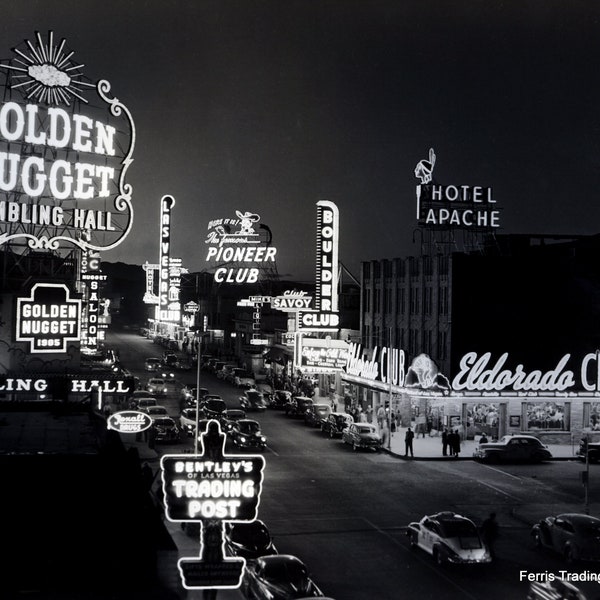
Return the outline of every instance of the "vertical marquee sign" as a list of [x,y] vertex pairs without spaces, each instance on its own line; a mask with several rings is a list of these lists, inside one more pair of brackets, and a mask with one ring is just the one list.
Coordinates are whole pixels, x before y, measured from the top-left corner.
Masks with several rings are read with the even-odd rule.
[[317,206],[317,241],[316,264],[316,288],[314,310],[306,310],[298,312],[298,332],[311,331],[316,332],[335,331],[339,330],[338,295],[339,261],[338,256],[339,230],[339,212],[337,206],[329,201],[318,201]]
[[[13,49],[15,57],[0,62],[0,73],[5,75],[5,93],[0,113],[0,244],[25,244],[31,249],[54,250],[67,246],[94,251],[110,250],[119,245],[131,230],[133,219],[132,188],[124,179],[131,163],[135,140],[135,128],[129,111],[118,99],[109,97],[111,86],[105,79],[91,84],[82,73],[82,65],[76,62],[64,39],[55,45],[53,32],[49,32],[47,42],[37,33],[35,42],[27,41],[20,47]],[[89,231],[91,235],[80,235],[82,231]]]
[[217,420],[210,420],[206,433],[201,434],[202,453],[195,455],[164,455],[161,460],[161,466],[166,515],[170,522],[197,522],[201,524],[201,543],[200,556],[179,558],[178,564],[184,589],[223,589],[240,587],[246,559],[239,557],[225,557],[224,546],[224,522],[251,522],[257,518],[265,461],[261,455],[229,455],[224,453],[225,437]]
[[180,323],[181,317],[181,307],[179,299],[181,276],[181,259],[170,258],[170,245],[172,214],[172,209],[175,204],[175,200],[172,196],[166,195],[161,200],[160,232],[159,267],[159,282],[158,305],[156,309],[156,320],[162,322]]

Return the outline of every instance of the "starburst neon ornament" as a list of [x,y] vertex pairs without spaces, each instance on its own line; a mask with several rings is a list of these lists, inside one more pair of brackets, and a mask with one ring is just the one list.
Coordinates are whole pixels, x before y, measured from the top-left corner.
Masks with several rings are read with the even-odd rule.
[[21,88],[26,98],[49,104],[69,104],[75,97],[85,103],[89,102],[82,96],[83,88],[94,88],[96,85],[80,80],[83,76],[80,70],[84,65],[75,63],[72,59],[74,52],[65,51],[65,39],[63,38],[58,46],[53,45],[53,32],[49,30],[48,41],[45,45],[40,34],[36,31],[37,43],[36,47],[27,39],[28,53],[14,47],[13,51],[22,58],[13,59],[13,64],[0,66],[18,72],[12,78],[17,82],[9,84],[11,89]]

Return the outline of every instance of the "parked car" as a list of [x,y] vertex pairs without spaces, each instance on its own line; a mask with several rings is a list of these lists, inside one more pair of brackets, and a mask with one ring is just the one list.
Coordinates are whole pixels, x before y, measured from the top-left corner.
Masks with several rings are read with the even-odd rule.
[[257,421],[249,419],[241,419],[234,423],[228,433],[229,438],[237,448],[249,448],[263,450],[266,446],[267,439],[262,433],[260,429],[260,425]]
[[287,600],[295,598],[324,597],[324,595],[309,575],[307,568],[301,560],[293,555],[265,555],[256,559],[248,559],[242,579],[241,589],[246,599],[259,600],[267,598],[271,600]]
[[292,396],[284,408],[286,416],[296,417],[300,417],[304,418],[305,413],[313,403],[312,399],[307,397],[301,396]]
[[342,442],[351,445],[353,450],[364,449],[369,449],[377,451],[381,450],[382,439],[376,426],[368,423],[353,423],[342,431]]
[[230,382],[234,385],[239,388],[251,388],[255,386],[255,381],[252,373],[242,368],[235,368],[230,375]]
[[304,417],[305,424],[312,427],[321,427],[322,422],[326,419],[331,412],[331,408],[329,404],[317,403],[318,404],[313,404],[307,408]]
[[321,431],[331,438],[337,437],[341,437],[343,430],[350,426],[354,421],[353,417],[349,414],[346,413],[332,412],[328,416],[321,424]]
[[225,528],[225,550],[227,555],[234,556],[241,556],[248,559],[255,559],[261,556],[268,555],[274,555],[278,553],[268,529],[263,521],[259,520],[246,523],[226,523]]
[[185,358],[180,358],[174,363],[173,367],[176,371],[183,372],[191,371],[193,367],[191,361]]
[[170,416],[162,416],[154,418],[151,427],[154,434],[154,438],[156,442],[176,442],[180,441],[180,431],[175,421]]
[[263,396],[258,390],[251,389],[244,391],[244,395],[239,398],[241,408],[247,411],[261,411],[266,409],[266,403]]
[[272,407],[273,397],[273,389],[271,385],[267,383],[263,382],[256,382],[254,387],[260,392],[262,393],[266,403],[268,407]]
[[146,390],[149,392],[158,396],[167,396],[168,390],[165,379],[159,378],[152,378],[148,380],[146,386]]
[[480,536],[477,528],[471,520],[453,512],[442,512],[423,517],[420,521],[409,523],[406,532],[412,548],[420,548],[432,556],[438,565],[450,564],[483,564],[490,563],[492,559],[490,551]]
[[141,412],[144,412],[150,416],[154,421],[156,418],[169,416],[166,407],[158,405],[149,406],[144,409],[141,409]]
[[224,363],[221,368],[216,372],[217,378],[226,381],[228,377],[237,365],[233,363]]
[[154,372],[161,370],[162,366],[162,362],[161,359],[155,357],[151,357],[146,359],[145,358],[144,367],[145,371]]
[[600,519],[585,514],[571,513],[564,513],[557,516],[546,517],[533,526],[531,533],[537,548],[551,550],[563,556],[567,563],[578,561],[600,561]]
[[178,356],[174,352],[168,351],[167,351],[163,353],[162,360],[162,364],[167,367],[172,368],[174,367],[178,360]]
[[219,420],[222,414],[227,408],[226,404],[223,399],[219,396],[214,395],[210,395],[205,397],[205,398],[201,404],[201,408],[205,418],[210,419],[215,419]]
[[186,408],[181,412],[180,419],[180,428],[187,436],[192,437],[194,436],[196,428],[196,421],[198,414],[196,408]]
[[579,445],[577,455],[579,459],[586,460],[586,452],[589,452],[589,463],[596,463],[600,461],[600,442],[589,442],[585,439],[581,439]]
[[246,418],[246,412],[241,409],[227,409],[221,414],[220,419],[221,427],[222,431],[227,432],[241,419]]
[[148,391],[144,390],[137,390],[132,393],[129,399],[129,409],[137,409],[139,404],[140,400],[153,400],[156,405],[156,400]]
[[224,365],[227,364],[225,361],[217,361],[213,363],[211,367],[209,362],[209,369],[213,374],[218,376],[218,375],[221,371]]
[[[185,386],[180,390],[180,395],[185,406],[190,407],[196,407],[197,387]],[[201,402],[209,393],[209,389],[202,387],[199,390],[199,397]]]
[[292,395],[290,391],[277,389],[278,390],[274,390],[272,400],[269,406],[274,409],[283,409],[290,400]]
[[548,581],[531,582],[526,600],[588,600],[584,593],[577,589],[574,585],[563,579],[557,577],[551,581],[547,580]]
[[146,412],[148,408],[153,407],[157,405],[157,401],[155,398],[147,397],[137,398],[136,404],[136,408],[141,412]]
[[529,435],[505,435],[497,442],[491,442],[478,445],[473,454],[474,458],[483,462],[489,462],[493,463],[502,462],[540,462],[551,459],[552,455],[545,445],[540,442],[536,437]]

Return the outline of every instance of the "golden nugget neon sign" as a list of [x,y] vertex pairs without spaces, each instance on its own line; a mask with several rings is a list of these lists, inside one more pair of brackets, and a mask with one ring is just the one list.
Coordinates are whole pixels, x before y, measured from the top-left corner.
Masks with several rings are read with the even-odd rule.
[[[109,98],[110,84],[104,79],[95,84],[84,81],[81,66],[72,60],[73,52],[66,51],[64,38],[58,46],[54,44],[53,32],[49,32],[48,41],[44,44],[38,32],[36,45],[28,41],[25,49],[14,48],[16,58],[0,67],[6,70],[6,88],[10,90],[8,100],[0,105],[0,192],[10,193],[10,200],[0,200],[0,244],[19,238],[25,239],[30,248],[54,250],[66,243],[92,250],[109,250],[120,244],[130,231],[132,224],[131,186],[125,183],[125,174],[130,164],[135,141],[135,130],[129,110],[115,98]],[[71,103],[87,103],[86,92],[95,88],[100,99],[108,105],[109,116],[100,108],[102,118],[97,118],[98,109],[89,108],[89,115],[76,110]],[[127,129],[128,124],[130,131],[128,151],[122,152],[123,134],[117,132]],[[127,125],[108,122],[108,118],[123,117],[127,119]],[[81,236],[81,230],[89,230],[93,236]],[[112,207],[106,202],[111,198],[115,199]],[[23,94],[25,102],[18,98],[19,93]]]

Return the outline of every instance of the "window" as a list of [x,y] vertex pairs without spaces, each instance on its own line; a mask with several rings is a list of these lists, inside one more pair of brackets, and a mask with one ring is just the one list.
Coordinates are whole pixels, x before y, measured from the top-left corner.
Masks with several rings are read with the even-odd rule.
[[424,290],[424,314],[428,316],[432,315],[432,292],[433,292],[432,288],[428,286]]
[[445,360],[447,357],[447,332],[443,331],[438,331],[437,348],[437,356],[439,360]]
[[374,291],[373,312],[378,314],[381,310],[381,291],[379,288],[375,288]]
[[439,298],[438,315],[448,315],[448,287],[441,287],[439,290]]
[[526,421],[528,430],[569,430],[569,417],[566,403],[549,401],[547,402],[532,402],[526,403]]
[[420,289],[415,287],[416,288],[411,288],[411,305],[410,309],[412,314],[419,314],[420,308]]
[[371,291],[369,288],[365,288],[364,293],[364,312],[369,313],[371,310]]
[[405,288],[398,288],[397,292],[398,304],[398,311],[396,311],[400,314],[404,314],[406,309],[405,304],[406,304],[405,300]]
[[600,402],[589,403],[589,410],[584,404],[584,427],[588,427],[595,431],[600,430]]

